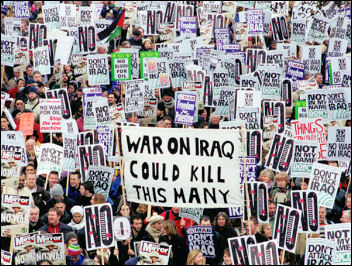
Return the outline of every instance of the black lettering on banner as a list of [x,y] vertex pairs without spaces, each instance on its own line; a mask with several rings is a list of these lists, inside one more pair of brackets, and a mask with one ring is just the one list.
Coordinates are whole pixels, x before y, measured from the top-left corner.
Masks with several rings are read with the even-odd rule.
[[203,90],[203,101],[205,106],[213,106],[213,84],[211,80],[211,76],[207,75],[204,77]]
[[78,146],[79,152],[79,158],[80,166],[83,182],[85,182],[86,178],[87,176],[88,178],[88,169],[90,165],[100,166],[104,166],[106,165],[105,160],[104,149],[100,144],[97,144],[93,145]]
[[285,172],[287,173],[290,167],[293,156],[294,140],[292,139],[276,133],[273,139],[271,148],[266,161],[265,166],[275,171]]
[[[242,61],[238,58],[236,58],[235,61],[235,67],[234,71],[235,70],[233,74],[234,74],[234,75],[233,79],[234,77],[235,83],[236,85],[240,85],[240,77],[242,74],[243,65]],[[227,67],[226,69],[228,69]],[[231,74],[230,72],[229,74]]]
[[248,67],[248,73],[250,73],[254,72],[259,64],[265,64],[266,62],[266,52],[265,50],[255,49],[247,49],[246,60],[246,64]]
[[301,211],[279,204],[276,211],[274,228],[273,233],[273,240],[279,240],[279,248],[286,250],[286,251],[294,253],[295,251],[298,232],[301,214]]
[[248,248],[249,258],[249,263],[246,265],[279,265],[280,263],[278,253],[278,249],[277,244],[275,241],[271,240],[272,241],[269,241],[254,245],[250,245]]
[[212,226],[197,226],[193,227],[190,227],[186,229],[187,239],[189,250],[190,251],[194,249],[200,249],[205,257],[211,258],[215,258],[216,254],[215,253],[214,232],[214,230]]
[[54,61],[56,52],[57,42],[59,40],[55,39],[50,39],[48,40],[44,40],[43,43],[44,46],[48,46],[49,55],[50,61],[50,65],[53,66],[55,65]]
[[163,22],[163,11],[161,10],[148,10],[147,13],[147,28],[146,35],[153,35],[160,34],[159,30],[160,28],[160,26]]
[[29,31],[29,51],[38,47],[42,47],[43,45],[44,40],[47,39],[47,28],[45,24],[30,24]]
[[237,237],[228,239],[228,242],[232,259],[233,265],[241,265],[239,264],[245,265],[249,265],[248,252],[248,245],[251,245],[256,244],[256,240],[254,236],[240,236],[242,237]]
[[302,211],[301,216],[301,224],[300,229],[304,232],[308,232],[310,233],[319,231],[319,210],[317,194],[315,192],[297,191],[291,191],[291,199],[293,208],[298,209]]
[[[265,183],[259,182],[249,182],[248,185],[249,207],[250,213],[250,217],[255,217],[258,219],[259,223],[267,223],[269,218],[268,213],[268,191],[267,186]],[[245,216],[244,220],[248,220],[248,208],[244,208],[244,212]],[[246,203],[247,201],[247,193],[244,193],[244,199]]]
[[174,21],[173,19],[175,15],[175,8],[176,4],[173,2],[167,2],[167,4],[165,8],[163,23],[166,24],[172,23]]
[[96,31],[94,26],[79,26],[78,29],[79,45],[79,49],[80,53],[85,53],[94,52],[96,49]]

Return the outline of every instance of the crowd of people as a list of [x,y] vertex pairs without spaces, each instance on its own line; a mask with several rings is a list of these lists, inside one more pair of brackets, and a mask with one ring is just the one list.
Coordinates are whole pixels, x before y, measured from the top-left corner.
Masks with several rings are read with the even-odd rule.
[[[121,179],[122,166],[115,165],[115,172],[108,196],[95,192],[94,185],[90,182],[84,182],[80,170],[59,172],[55,171],[45,174],[38,174],[40,145],[47,143],[63,146],[63,137],[68,132],[41,133],[41,119],[40,100],[45,99],[47,91],[63,88],[67,91],[72,118],[76,121],[79,132],[85,132],[84,119],[83,92],[84,88],[98,86],[90,86],[88,81],[74,71],[75,67],[72,63],[63,65],[59,79],[53,65],[50,74],[44,75],[38,70],[34,69],[32,51],[29,51],[29,63],[15,67],[2,65],[1,80],[2,106],[1,132],[19,131],[22,116],[27,113],[34,113],[33,135],[25,135],[24,144],[27,164],[21,168],[16,188],[2,184],[2,193],[26,196],[30,197],[30,209],[28,233],[63,233],[65,245],[66,265],[123,265],[162,264],[158,251],[151,253],[149,258],[143,258],[137,254],[139,241],[148,241],[172,246],[168,265],[232,265],[233,261],[229,239],[246,235],[253,235],[259,244],[273,239],[273,231],[278,204],[291,206],[291,191],[308,191],[310,178],[292,178],[289,172],[274,171],[264,166],[266,157],[270,150],[273,134],[263,134],[262,161],[257,164],[255,176],[257,181],[267,184],[269,195],[268,200],[269,223],[261,223],[254,216],[247,219],[230,217],[229,208],[205,208],[198,224],[200,226],[213,226],[215,258],[205,257],[203,251],[199,249],[189,250],[186,229],[197,224],[193,220],[179,216],[180,208],[173,206],[164,207],[152,205],[149,211],[146,204],[131,202],[123,198]],[[107,21],[113,24],[120,20],[120,9],[126,8],[125,19],[119,35],[108,41],[103,40],[101,35],[97,37],[97,54],[110,55],[118,52],[123,48],[132,48],[141,51],[156,51],[158,45],[173,43],[173,41],[164,40],[158,35],[148,36],[143,27],[136,23],[136,17],[129,17],[128,8],[137,9],[140,3],[127,4],[128,1],[98,1],[101,6],[99,17],[94,19]],[[114,217],[123,216],[129,219],[131,227],[131,238],[116,242],[114,247],[87,251],[86,244],[84,206],[111,203]],[[323,227],[330,224],[351,223],[351,199],[350,170],[339,161],[334,161],[325,159],[318,162],[331,166],[343,168],[337,193],[334,201],[333,208],[319,207],[319,221],[320,233],[308,234],[308,238],[324,238]],[[274,38],[271,25],[269,35],[259,38],[248,35],[245,28],[242,33],[236,25],[242,23],[241,13],[254,8],[253,3],[251,8],[239,2],[222,1],[222,12],[232,14],[225,17],[230,36],[230,44],[240,43],[243,52],[250,48],[276,51],[279,42]],[[155,88],[154,94],[158,104],[154,124],[140,123],[139,117],[131,113],[125,113],[125,122],[138,123],[142,126],[168,128],[183,128],[182,124],[175,124],[176,103],[175,93],[183,88],[172,87],[163,89]],[[326,63],[330,40],[328,31],[325,39],[321,44],[307,39],[307,45],[322,47],[321,62],[321,71],[314,73],[305,73],[303,79],[315,83],[318,89],[324,89],[329,83],[326,78]],[[199,130],[200,136],[203,129],[219,129],[222,122],[229,121],[230,117],[215,115],[215,108],[205,107],[197,110],[196,121],[191,127]],[[47,1],[28,1],[29,18],[14,18],[21,21],[19,36],[29,36],[29,23],[44,24],[42,7],[47,5]],[[279,249],[280,262],[288,265],[303,264],[305,258],[307,234],[299,232],[295,254]],[[103,97],[107,98],[109,106],[117,106],[125,101],[122,83],[110,79],[109,85],[100,86]],[[2,5],[1,14],[1,35],[11,35],[6,29],[6,19],[14,17],[14,5]],[[285,106],[285,123],[289,128],[292,120],[297,120],[294,102],[299,100],[300,93],[296,90],[292,95],[292,106]],[[2,231],[0,249],[11,252],[13,235]],[[197,16],[198,9],[210,1],[177,1],[181,4],[193,6],[193,16]],[[331,126],[351,127],[351,118],[337,121],[328,120],[325,124],[327,128]],[[298,7],[298,3],[288,2],[286,16],[289,33],[292,14]],[[311,2],[312,19],[315,13],[323,15],[324,2]],[[79,7],[90,7],[93,1],[59,1]],[[342,9],[348,10],[350,19],[350,6],[343,2],[337,3],[331,1],[336,12]],[[266,126],[262,123],[263,132],[273,132],[277,130],[273,122]],[[213,34],[209,42],[202,45],[215,49],[217,43]],[[40,265],[52,265],[52,261],[46,259],[36,262]],[[350,40],[343,57],[351,57]],[[198,24],[196,37],[201,37],[203,32]],[[274,14],[272,3],[285,1],[266,1]],[[11,169],[11,159],[2,167]],[[291,57],[299,61],[297,50]],[[290,38],[283,43],[292,44]],[[349,92],[351,82],[349,73]],[[176,36],[181,34],[176,30]],[[13,205],[14,212],[17,205]],[[263,123],[263,111],[261,119]]]

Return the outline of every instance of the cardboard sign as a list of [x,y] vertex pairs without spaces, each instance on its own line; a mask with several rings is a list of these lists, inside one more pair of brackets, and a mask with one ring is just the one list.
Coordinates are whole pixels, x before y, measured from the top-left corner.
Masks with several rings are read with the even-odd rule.
[[109,71],[108,60],[107,55],[99,54],[94,54],[92,55],[88,55],[87,58],[87,66],[88,78],[88,82],[90,86],[101,85],[108,85],[110,84],[109,75]]
[[262,33],[264,30],[264,15],[263,10],[259,9],[251,9],[246,11],[248,26],[248,35],[256,35]]
[[249,265],[279,265],[280,263],[279,255],[278,250],[278,241],[276,240],[270,240],[272,241],[268,241],[261,243],[252,245],[248,245],[248,249]]
[[169,77],[169,73],[167,61],[165,58],[158,58],[154,59],[150,59],[147,61],[148,77],[148,83],[150,88],[152,89],[161,88],[159,89],[165,88],[169,88],[170,86]]
[[336,248],[333,265],[347,265],[351,264],[351,224],[349,223],[344,223],[342,224],[329,224],[325,226],[324,225],[325,231],[325,238],[329,240],[333,240],[336,244]]
[[204,257],[213,258],[217,257],[216,256],[215,251],[214,234],[214,230],[212,226],[193,226],[195,227],[190,227],[186,229],[187,239],[188,246],[190,251],[194,249],[200,249],[202,252]]
[[193,121],[195,109],[196,107],[197,97],[196,93],[191,92],[187,92],[187,93],[177,91],[175,97],[175,118],[174,123],[177,124],[189,125],[193,125]]
[[151,242],[145,241],[141,241],[140,246],[138,253],[138,256],[142,257],[142,259],[151,260],[150,257],[151,253],[155,251],[159,254],[159,263],[162,265],[168,265],[169,258],[171,251],[171,246],[168,245]]
[[237,90],[236,93],[236,109],[239,108],[251,108],[249,107],[256,108],[261,108],[261,93],[260,91],[242,90]]
[[36,233],[25,235],[21,234],[21,235],[14,236],[13,241],[13,257],[14,265],[22,265],[26,263],[34,265],[37,264],[36,258],[35,241],[35,236],[37,232]]
[[115,172],[114,168],[108,167],[90,165],[88,168],[88,176],[85,182],[89,182],[93,183],[94,189],[94,193],[100,193],[104,195],[105,199],[107,199],[113,179],[114,173]]
[[61,99],[61,115],[63,119],[61,122],[62,124],[64,120],[67,120],[71,118],[71,105],[69,99],[68,93],[66,88],[61,88],[59,89],[53,90],[49,90],[45,92],[47,100],[48,99]]
[[78,18],[78,22],[81,26],[85,26],[93,24],[94,16],[94,12],[92,7],[84,6],[80,6],[79,9],[78,15],[77,16]]
[[188,37],[196,37],[197,35],[197,17],[190,17],[182,16],[184,17],[180,17],[180,35],[187,38]]
[[125,116],[124,107],[122,103],[120,103],[116,105],[111,105],[109,106],[109,110],[110,120],[114,123],[116,121],[125,121]]
[[15,37],[1,35],[1,65],[3,65],[13,67],[15,62],[15,51],[17,40]]
[[18,130],[23,132],[23,135],[26,136],[31,136],[33,133],[35,114],[36,113],[22,113],[20,120],[19,128]]
[[36,254],[37,263],[43,260],[47,260],[52,262],[52,263],[57,265],[61,265],[66,263],[66,255],[65,250],[64,233],[56,233],[54,234],[39,234],[34,236],[36,249],[37,249]]
[[66,29],[71,27],[75,27],[77,26],[76,21],[76,12],[80,9],[76,9],[76,5],[72,4],[59,4],[59,10],[61,26],[62,29]]
[[262,79],[261,78],[262,92],[262,99],[269,99],[280,100],[281,98],[281,90],[282,76],[282,71],[280,70],[274,71],[276,70],[266,70]]
[[347,88],[333,88],[328,90],[327,97],[328,112],[328,116],[330,120],[338,120],[351,119],[350,105],[347,94],[348,96]]
[[326,92],[323,90],[310,90],[306,92],[307,112],[308,119],[309,118],[321,118],[325,121],[329,120],[328,119],[328,114],[327,97]]
[[113,53],[111,54],[112,66],[112,80],[116,81],[121,80],[131,80],[132,78],[131,74],[132,76],[131,69],[132,71],[131,60],[131,54],[129,53]]
[[79,161],[82,178],[84,182],[88,176],[88,169],[90,165],[99,166],[105,166],[106,164],[105,158],[106,158],[105,154],[105,150],[102,145],[98,144],[93,144],[95,145],[86,145],[80,146],[78,147]]
[[198,224],[200,223],[200,219],[203,215],[204,208],[180,208],[179,217],[185,217],[190,219],[194,221]]
[[248,67],[248,73],[252,73],[256,71],[258,65],[261,64],[265,64],[266,62],[266,50],[258,49],[254,49],[248,48],[246,51],[246,64]]
[[99,88],[84,88],[83,91],[83,100],[84,126],[84,130],[91,129],[95,129],[96,127],[96,121],[94,115],[93,106],[93,102],[99,100],[102,95],[102,90]]
[[220,86],[220,91],[219,96],[216,107],[215,114],[219,116],[228,116],[230,111],[229,110],[230,101],[235,94],[235,89],[234,91],[233,87],[222,86],[221,88]]
[[244,121],[245,129],[253,130],[256,129],[260,129],[260,120],[261,122],[260,115],[260,109],[258,108],[251,108],[247,107],[243,108],[242,107],[238,107],[236,111],[236,119],[238,119]]
[[94,115],[96,121],[96,125],[99,126],[106,126],[110,124],[111,124],[109,112],[109,107],[107,99],[103,97],[97,101],[94,101],[92,106]]
[[321,71],[321,64],[322,50],[322,46],[303,46],[302,49],[302,61],[305,66],[305,70],[306,72],[311,74],[316,73],[320,73]]
[[233,265],[237,265],[241,264],[245,265],[249,265],[248,250],[248,246],[254,244],[256,244],[256,240],[254,236],[242,236],[240,237],[229,238],[228,240],[228,244],[230,248],[230,251]]
[[316,118],[318,119],[305,119],[295,120],[291,121],[291,124],[294,137],[295,140],[299,140],[316,141],[319,143],[319,153],[318,160],[321,160],[326,159],[327,143],[326,139],[326,135],[324,131],[324,124],[321,118]]
[[315,16],[314,16],[311,26],[308,32],[307,39],[307,40],[314,41],[318,43],[323,43],[323,42],[327,37],[327,33],[329,26],[329,20],[321,15],[317,15]]
[[224,50],[224,45],[226,45],[230,44],[230,32],[228,28],[218,28],[214,30],[214,34],[216,42],[216,49],[221,51]]
[[61,122],[62,118],[61,113],[61,100],[59,99],[40,99],[40,131],[43,133],[51,133],[60,132],[62,131],[61,126]]
[[279,42],[289,41],[289,36],[286,18],[285,16],[280,16],[278,17],[273,17],[271,20],[273,35],[273,39]]
[[185,67],[186,67],[186,63],[184,61],[178,60],[169,60],[168,62],[170,74],[170,76],[173,88],[174,87],[182,87],[183,82],[187,80],[187,75]]
[[1,158],[4,159],[8,159],[12,158],[16,160],[17,161],[19,161],[21,166],[26,166],[27,164],[27,155],[24,138],[23,133],[24,132],[18,131],[1,131]]
[[33,50],[33,69],[34,71],[38,71],[43,75],[47,75],[51,73],[50,66],[50,60],[48,46],[41,46],[43,47],[38,47],[34,49]]
[[60,177],[61,172],[62,168],[63,156],[64,151],[63,147],[62,147],[58,145],[49,143],[41,144],[41,148],[38,162],[37,175],[45,174],[49,174],[52,171],[57,171]]
[[343,87],[350,87],[351,85],[351,75],[350,71],[351,65],[351,61],[349,57],[345,58],[345,57],[333,57],[329,58],[330,62],[324,67],[329,70],[328,71],[329,78],[330,84],[342,84]]
[[331,125],[328,129],[328,151],[327,156],[328,160],[349,160],[351,157],[351,128],[349,127],[331,127]]
[[275,220],[273,231],[273,240],[278,240],[278,247],[286,251],[294,253],[296,249],[297,239],[298,234],[299,230],[299,225],[301,221],[301,211],[296,209],[292,208],[279,204],[276,209]]
[[9,234],[27,234],[28,232],[29,221],[30,203],[30,198],[26,196],[22,196],[14,194],[7,194],[3,193],[2,196],[1,207],[2,205],[1,212],[1,236],[5,231]]
[[294,145],[294,155],[293,160],[291,164],[291,176],[292,178],[296,177],[303,178],[309,178],[312,168],[313,163],[317,162],[318,158],[319,147],[319,143],[317,142],[311,141],[295,140]]
[[77,142],[78,146],[87,145],[91,145],[95,143],[94,133],[93,129],[92,131],[87,131],[78,133],[77,138]]
[[323,238],[308,238],[306,242],[305,257],[304,265],[335,265],[334,260],[336,246],[335,242],[331,240],[327,240]]
[[37,24],[31,23],[29,25],[29,50],[35,49],[39,47],[43,46],[43,44],[44,40],[48,39],[47,36],[47,27],[45,24],[41,24],[35,23]]
[[305,66],[304,64],[297,61],[295,61],[289,60],[287,65],[286,74],[286,78],[289,78],[293,80],[294,81],[298,80],[302,80],[304,77]]
[[109,248],[114,246],[114,234],[112,220],[113,222],[112,207],[108,202],[104,204],[100,204],[87,206],[84,207],[85,231],[85,240],[87,251],[95,250],[101,248]]
[[114,220],[113,227],[115,239],[119,241],[124,240],[125,240],[131,237],[131,227],[129,219],[125,217],[118,217]]
[[136,79],[138,80],[133,80],[126,82],[125,101],[125,113],[130,113],[143,111],[144,105],[145,82],[143,79],[142,79]]
[[309,185],[309,191],[317,193],[319,201],[319,205],[328,208],[333,208],[337,192],[339,186],[342,169],[335,167],[319,163],[314,163],[312,168]]
[[270,50],[266,52],[266,63],[269,64],[274,64],[279,65],[280,68],[283,68],[284,64],[284,53],[277,50]]
[[63,156],[62,169],[68,171],[74,171],[76,168],[76,159],[78,154],[77,153],[77,134],[73,133],[64,134],[63,135],[63,149],[64,151]]
[[[144,128],[137,131],[130,127],[122,127],[122,150],[126,168],[131,170],[126,172],[127,197],[129,201],[151,204],[159,206],[168,206],[189,207],[191,203],[194,208],[212,207],[211,208],[242,206],[243,202],[239,192],[239,187],[234,184],[240,183],[239,165],[237,160],[238,156],[236,147],[238,147],[238,133],[225,130],[220,134],[211,130],[206,130],[200,138],[198,130],[186,129],[169,129],[165,130],[158,128]],[[158,173],[152,172],[152,168],[159,169]],[[147,181],[141,185],[141,180]],[[171,187],[169,180],[173,180]],[[152,141],[154,148],[150,146]],[[153,179],[150,178],[153,173]]]
[[108,154],[110,138],[111,132],[113,129],[107,126],[97,126],[96,132],[97,134],[97,144],[99,144],[103,145],[105,152],[105,158],[108,159]]
[[59,6],[57,6],[45,5],[41,7],[42,9],[42,11],[44,22],[47,26],[49,34],[53,29],[59,29],[61,25],[60,25]]
[[13,4],[14,4],[14,8],[15,18],[30,18],[30,11],[29,2],[27,1],[14,1]]
[[156,98],[147,98],[144,103],[144,107],[142,112],[137,112],[136,114],[138,118],[138,122],[142,124],[143,125],[156,124],[157,120],[157,107],[158,99]]
[[[82,54],[92,53],[96,53],[97,48],[96,39],[96,31],[94,25],[89,25],[91,26],[79,26],[78,29],[78,45],[79,49],[78,52]],[[97,67],[102,67],[98,65],[97,65]]]
[[227,70],[222,68],[218,68],[214,70],[213,75],[213,89],[214,87],[213,96],[214,97],[213,101],[215,101],[215,104],[216,106],[220,97],[220,93],[221,87],[229,86],[229,74]]
[[301,224],[299,228],[301,232],[313,233],[319,231],[319,212],[318,197],[315,192],[299,191],[291,191],[291,200],[293,208],[298,209],[302,211],[301,220]]
[[286,137],[284,134],[278,134],[276,132],[272,142],[271,148],[266,161],[265,166],[267,168],[277,171],[288,173],[293,158],[294,146],[294,140],[291,138]]
[[147,79],[147,73],[148,72],[144,71],[144,62],[146,58],[160,58],[160,52],[158,51],[141,51],[140,54],[140,78],[143,79]]
[[58,40],[55,56],[55,59],[53,60],[60,60],[61,64],[63,65],[68,64],[68,63],[72,49],[72,48],[75,38],[71,36],[60,36],[60,38]]
[[291,23],[291,42],[294,43],[301,44],[305,44],[306,40],[305,35],[306,37],[306,20],[292,20]]
[[12,258],[13,254],[4,250],[1,250],[1,265],[12,265]]
[[[249,203],[250,217],[255,217],[258,219],[259,223],[268,223],[269,218],[268,205],[268,191],[267,184],[262,182],[249,182],[251,183],[247,183],[248,189]],[[248,220],[248,211],[246,207],[244,207],[244,220]],[[247,202],[247,193],[243,193],[245,201]]]

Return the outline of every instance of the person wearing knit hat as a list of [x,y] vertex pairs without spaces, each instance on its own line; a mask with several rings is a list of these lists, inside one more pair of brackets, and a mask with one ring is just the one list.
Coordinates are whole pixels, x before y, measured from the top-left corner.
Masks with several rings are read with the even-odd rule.
[[146,233],[145,240],[147,241],[154,242],[158,243],[160,238],[162,234],[162,226],[164,219],[164,217],[157,214],[158,213],[153,213],[152,217],[149,220],[149,222],[146,228]]
[[82,207],[80,206],[74,206],[70,211],[73,217],[71,221],[68,225],[72,227],[77,230],[79,230],[83,228],[85,224],[83,217],[84,217],[84,212]]
[[50,192],[51,198],[58,197],[63,197],[64,194],[62,186],[59,184],[55,184],[50,190]]
[[78,237],[76,233],[72,231],[71,232],[67,232],[65,235],[65,244],[66,242],[67,246],[70,246],[72,244],[77,244],[78,242]]
[[67,251],[69,263],[69,265],[82,265],[82,261],[86,258],[81,255],[81,251],[82,251],[79,245],[77,244],[71,244],[70,246],[69,244]]

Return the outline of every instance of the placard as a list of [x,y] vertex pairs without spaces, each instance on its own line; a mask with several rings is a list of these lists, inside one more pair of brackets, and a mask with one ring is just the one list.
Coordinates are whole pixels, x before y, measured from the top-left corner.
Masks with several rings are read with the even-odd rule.
[[248,27],[248,35],[256,35],[262,33],[264,30],[264,15],[263,10],[259,9],[251,9],[246,11]]
[[305,35],[306,37],[306,20],[294,20],[294,18],[291,22],[291,42],[294,43],[301,44],[305,44],[306,40]]
[[197,98],[197,94],[194,92],[188,91],[190,92],[181,92],[177,91],[175,97],[175,114],[174,123],[177,124],[189,125],[193,125],[194,111],[195,113]]
[[59,11],[61,27],[63,29],[65,29],[78,26],[77,25],[76,22],[76,12],[80,9],[76,9],[76,5],[72,4],[59,4]]
[[227,86],[221,86],[219,91],[219,95],[216,107],[215,114],[215,115],[222,116],[229,116],[230,110],[229,111],[230,102],[236,91],[235,91],[233,87]]
[[99,101],[94,101],[92,105],[92,107],[96,124],[98,126],[107,126],[111,124],[109,112],[109,107],[108,103],[107,98],[103,97],[98,100]]
[[319,201],[319,205],[328,208],[333,208],[338,188],[339,188],[340,178],[342,170],[340,168],[319,163],[313,163],[308,190],[317,193]]
[[170,253],[171,253],[171,246],[168,245],[151,242],[145,241],[141,241],[140,246],[138,253],[138,256],[151,260],[150,256],[152,252],[156,251],[159,255],[160,260],[157,262],[161,265],[168,265]]
[[90,165],[99,166],[105,166],[106,164],[105,158],[106,158],[105,154],[105,150],[102,145],[98,144],[93,144],[95,145],[86,145],[80,146],[78,147],[79,161],[82,179],[84,183],[88,175],[88,169]]
[[332,88],[328,90],[327,97],[328,112],[328,116],[330,120],[340,120],[351,119],[350,104],[350,100],[348,100],[348,89],[350,88]]
[[[250,182],[248,183],[247,184],[248,190],[249,204],[250,217],[256,217],[260,224],[261,223],[268,223],[269,219],[268,202],[268,198],[269,196],[267,184],[262,182]],[[248,221],[248,208],[244,206],[244,220]],[[245,202],[248,202],[247,199],[247,193],[243,193]]]
[[336,248],[333,265],[350,265],[351,263],[351,223],[345,223],[341,224],[329,224],[325,226],[324,225],[325,231],[325,238],[328,240],[333,240],[336,244]]
[[351,159],[351,127],[332,127],[331,125],[328,129],[328,149],[327,156],[328,160],[347,160],[347,161]]
[[26,235],[16,236],[13,237],[13,259],[14,265],[23,265],[27,263],[30,264],[34,265],[38,262],[36,262],[35,238],[34,238],[37,233],[38,232],[35,233]]
[[295,253],[299,228],[299,225],[301,221],[301,211],[296,209],[285,206],[286,205],[279,204],[276,209],[275,217],[275,221],[273,229],[273,240],[278,240],[278,247],[292,253]]
[[185,217],[190,219],[194,221],[198,224],[200,223],[200,219],[203,215],[204,208],[180,208],[179,217]]
[[40,111],[40,131],[43,133],[49,133],[62,132],[61,123],[62,118],[61,113],[61,100],[59,99],[40,99],[40,105],[39,103]]
[[320,73],[321,71],[321,66],[322,50],[322,46],[302,46],[302,61],[305,66],[305,71],[310,74]]
[[132,79],[132,75],[131,70],[132,72],[131,59],[131,53],[113,53],[111,54],[112,66],[112,80],[116,81],[121,80],[130,80]]
[[95,54],[91,55],[87,55],[87,66],[88,78],[88,82],[90,86],[101,85],[108,85],[110,84],[109,73],[109,68],[107,55],[101,54]]
[[220,51],[224,50],[224,45],[226,45],[230,44],[230,32],[228,28],[217,28],[214,30],[214,34],[216,43],[216,49]]
[[51,73],[50,57],[49,54],[48,46],[41,46],[43,47],[38,47],[34,49],[33,50],[33,69],[34,71],[38,71],[43,75],[47,75]]
[[190,16],[192,17],[182,16],[184,17],[180,17],[180,36],[185,37],[196,37],[197,35],[197,17]]
[[1,265],[12,265],[12,258],[13,254],[4,250],[1,250]]
[[228,244],[230,248],[230,251],[233,265],[238,265],[240,264],[245,265],[249,265],[248,250],[248,246],[254,244],[256,244],[256,240],[254,236],[242,236],[240,237],[229,238],[228,240]]
[[84,130],[93,129],[97,128],[96,127],[96,121],[94,116],[93,107],[93,102],[98,100],[103,96],[101,88],[84,88],[83,91],[83,100],[84,126]]
[[107,200],[111,185],[113,182],[113,177],[115,172],[115,168],[107,167],[90,165],[88,168],[88,175],[86,179],[85,178],[85,182],[89,182],[93,184],[94,188],[94,193],[100,193],[104,195],[105,199]]
[[29,2],[27,1],[14,1],[13,4],[14,4],[14,8],[15,18],[30,18],[30,11]]
[[129,219],[126,217],[118,217],[114,220],[113,227],[115,239],[116,240],[120,241],[122,240],[126,240],[130,238],[131,238],[131,227]]
[[[199,137],[199,130],[186,129],[140,128],[138,131],[130,127],[122,127],[122,150],[126,169],[131,169],[125,172],[126,176],[127,199],[130,201],[161,206],[168,206],[187,207],[204,208],[241,207],[243,203],[239,188],[236,184],[240,183],[240,178],[237,149],[238,145],[238,133],[226,130],[215,131],[208,129]],[[152,167],[159,169],[159,174],[151,179]],[[143,186],[140,184],[143,179]],[[169,185],[172,179],[172,186]]]
[[295,140],[294,145],[294,155],[293,160],[291,164],[291,178],[297,177],[302,178],[309,178],[312,168],[313,163],[317,162],[318,158],[319,148],[319,142],[314,141]]
[[199,249],[201,250],[204,257],[210,258],[214,258],[216,257],[215,248],[215,241],[214,230],[212,226],[193,226],[195,227],[190,227],[186,229],[188,247],[190,251],[194,249]]
[[187,80],[187,75],[185,67],[186,67],[186,62],[185,62],[182,60],[178,60],[172,59],[174,60],[169,60],[168,63],[172,85],[174,87],[182,87],[183,82]]
[[329,120],[328,119],[328,109],[327,96],[325,90],[310,90],[305,93],[306,94],[307,112],[307,116],[309,119],[312,118],[321,118],[325,121]]
[[112,220],[113,222],[112,208],[109,202],[103,204],[99,204],[87,206],[84,207],[85,231],[85,240],[87,251],[95,250],[101,248],[107,248],[114,247],[114,234]]
[[293,80],[294,81],[298,80],[302,80],[304,78],[305,66],[304,64],[297,61],[295,61],[289,60],[287,64],[286,74],[286,78],[289,78]]
[[97,46],[96,33],[95,26],[91,25],[89,26],[80,26],[79,25],[77,35],[78,33],[78,53],[83,54],[91,53],[95,53],[97,50]]
[[311,26],[308,32],[307,39],[307,40],[314,41],[318,43],[323,43],[324,40],[328,38],[327,33],[329,26],[329,22],[328,18],[324,17],[321,15],[315,15],[311,24]]
[[140,78],[143,79],[147,79],[147,72],[144,71],[144,64],[145,58],[160,58],[160,52],[158,51],[141,51],[140,54]]
[[42,11],[44,23],[45,24],[47,25],[48,30],[49,34],[53,29],[60,29],[60,24],[59,7],[58,5],[54,6],[48,5],[44,5],[40,8],[42,8]]
[[16,160],[17,161],[19,161],[21,166],[26,166],[27,164],[27,153],[24,139],[23,132],[19,131],[1,131],[1,158],[4,159],[8,159],[12,158]]
[[33,132],[35,120],[35,114],[34,112],[32,113],[22,113],[18,130],[23,132],[24,137],[25,136],[29,136],[33,135]]
[[66,263],[66,257],[64,237],[64,233],[56,233],[54,234],[38,234],[34,236],[35,240],[36,254],[37,264],[41,261],[46,260],[51,262],[55,265],[62,265]]
[[299,232],[312,233],[319,232],[319,212],[318,197],[315,192],[299,191],[291,191],[291,197],[292,207],[302,211],[301,218],[301,222],[299,228]]
[[48,175],[51,171],[57,171],[60,178],[62,167],[64,149],[60,146],[55,144],[48,143],[45,143],[41,145],[40,153],[38,161],[37,175],[46,174]]
[[67,133],[66,131],[62,131],[66,133],[62,135],[63,139],[63,149],[64,151],[63,156],[62,169],[68,171],[74,171],[76,168],[77,161],[76,160],[78,154],[77,153],[77,134],[73,133]]
[[17,40],[15,37],[7,36],[1,34],[1,65],[9,66],[12,67],[14,66],[15,58],[15,51]]
[[304,265],[335,265],[334,260],[336,246],[335,242],[331,240],[327,240],[323,238],[308,238],[306,241],[305,258]]
[[248,248],[249,265],[280,265],[280,261],[278,251],[278,241],[276,240],[270,240],[272,241],[268,241],[253,245],[249,245]]
[[128,81],[126,82],[125,101],[125,113],[130,113],[143,111],[144,105],[145,82],[143,79],[136,79],[138,80],[134,80]]
[[285,16],[280,16],[278,17],[273,17],[271,20],[272,29],[273,35],[273,39],[279,42],[289,41],[289,36],[286,18]]

